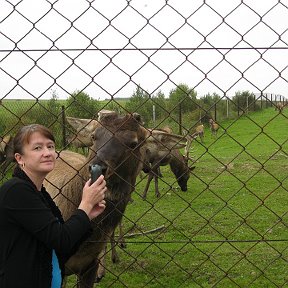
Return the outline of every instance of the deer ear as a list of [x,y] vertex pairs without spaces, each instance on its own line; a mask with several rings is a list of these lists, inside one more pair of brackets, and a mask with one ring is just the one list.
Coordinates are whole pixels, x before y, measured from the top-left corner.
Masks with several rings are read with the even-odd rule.
[[3,153],[4,152],[7,145],[11,138],[11,137],[10,135],[6,135],[6,136],[3,137],[5,138],[0,137],[1,138],[0,141],[0,149]]
[[188,156],[184,154],[185,155],[182,155],[184,161],[188,162],[189,158],[190,157],[186,157]]

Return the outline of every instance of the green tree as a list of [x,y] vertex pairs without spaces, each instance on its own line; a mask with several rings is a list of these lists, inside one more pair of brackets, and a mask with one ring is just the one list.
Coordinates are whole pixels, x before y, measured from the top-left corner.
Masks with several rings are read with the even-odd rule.
[[76,91],[71,94],[71,96],[67,99],[66,104],[66,115],[68,116],[80,118],[86,118],[88,119],[97,118],[97,114],[100,109],[100,105],[98,101],[92,98],[86,93],[82,91]]
[[167,103],[168,103],[167,99],[165,99],[165,95],[160,90],[155,94],[157,95],[152,96],[153,105],[155,106],[155,115],[156,119],[163,119],[169,117],[169,112],[167,107]]
[[252,93],[248,91],[238,91],[237,93],[236,91],[234,98],[233,96],[232,100],[235,105],[233,105],[233,109],[237,111],[238,110],[242,110],[242,112],[249,110],[252,111],[257,110],[257,107],[254,101],[255,97],[256,96]]
[[171,90],[169,94],[169,110],[174,114],[179,114],[180,110],[183,113],[191,112],[198,107],[196,98],[197,94],[195,90],[190,88],[185,84],[179,84],[176,88]]
[[127,111],[131,113],[136,112],[140,114],[142,118],[142,119],[148,126],[152,118],[153,103],[149,94],[138,85],[135,92],[133,94],[127,103],[126,102],[125,108]]
[[52,91],[52,98],[47,101],[36,101],[28,110],[24,111],[23,112],[23,120],[24,118],[27,123],[38,123],[46,126],[50,126],[57,122],[59,119],[60,114],[61,116],[61,105],[58,100],[58,96],[56,90]]
[[62,132],[61,105],[58,100],[58,97],[55,91],[53,91],[51,99],[47,100],[39,101],[34,102],[28,110],[27,107],[23,107],[23,109],[20,109],[18,112],[22,120],[15,126],[18,130],[18,126],[22,126],[22,122],[24,124],[36,123],[41,124],[48,127],[52,130],[54,135],[56,139],[56,145],[62,145]]
[[126,112],[123,112],[123,107],[122,105],[118,103],[116,99],[112,99],[102,108],[105,109],[117,112],[117,113],[122,114]]
[[61,105],[58,100],[58,96],[56,91],[54,91],[56,90],[52,91],[52,96],[50,100],[48,100],[47,104],[47,108],[51,114],[56,115],[54,116],[60,115],[61,111]]
[[209,109],[219,102],[221,98],[218,94],[214,92],[212,95],[209,93],[205,95],[201,98],[203,102],[207,109]]

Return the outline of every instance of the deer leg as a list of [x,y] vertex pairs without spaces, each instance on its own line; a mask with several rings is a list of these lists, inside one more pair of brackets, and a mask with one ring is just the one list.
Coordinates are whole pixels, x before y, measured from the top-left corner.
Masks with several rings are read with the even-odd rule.
[[151,182],[153,178],[153,174],[152,173],[154,172],[149,172],[147,181],[146,186],[143,193],[142,198],[145,199],[146,199],[147,193],[150,185],[150,181]]
[[77,288],[93,288],[95,279],[95,275],[99,265],[99,262],[97,258],[96,260],[92,261],[90,265],[87,267],[85,271],[81,272],[81,273],[78,277]]
[[121,248],[126,248],[126,242],[125,244],[124,234],[122,220],[121,220],[119,224],[119,233],[118,242]]
[[107,251],[107,242],[104,247],[99,256],[99,263],[98,268],[96,272],[96,277],[95,282],[98,283],[100,282],[103,277],[104,277],[106,272],[105,270],[105,266],[106,262],[105,259]]
[[189,154],[190,150],[189,152],[191,146],[192,140],[189,138],[188,138],[186,146],[184,148],[184,156],[185,154],[187,158],[189,158]]
[[200,134],[200,140],[202,144],[204,141],[204,135],[202,134]]
[[154,175],[155,189],[155,194],[158,199],[160,196],[161,196],[159,191],[158,180],[158,175],[156,172]]
[[119,261],[119,257],[116,249],[117,245],[116,241],[115,240],[115,232],[114,230],[110,238],[111,250],[111,259],[113,263],[118,263]]
[[160,169],[160,165],[157,170],[157,176],[162,178],[163,176]]

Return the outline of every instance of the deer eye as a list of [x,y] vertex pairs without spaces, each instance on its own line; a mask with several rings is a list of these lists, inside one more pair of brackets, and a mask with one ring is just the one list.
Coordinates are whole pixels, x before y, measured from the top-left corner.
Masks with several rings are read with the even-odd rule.
[[132,149],[135,149],[137,147],[138,143],[138,141],[133,141],[129,143],[129,147]]
[[90,135],[91,139],[95,141],[96,140],[96,136],[95,133],[93,133]]

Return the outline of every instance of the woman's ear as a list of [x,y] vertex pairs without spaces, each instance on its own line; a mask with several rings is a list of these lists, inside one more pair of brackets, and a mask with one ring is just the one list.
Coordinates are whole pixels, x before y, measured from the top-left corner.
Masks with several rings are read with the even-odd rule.
[[18,153],[15,153],[14,156],[15,159],[18,164],[21,165],[24,163],[22,159],[22,155]]

